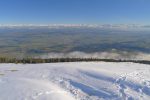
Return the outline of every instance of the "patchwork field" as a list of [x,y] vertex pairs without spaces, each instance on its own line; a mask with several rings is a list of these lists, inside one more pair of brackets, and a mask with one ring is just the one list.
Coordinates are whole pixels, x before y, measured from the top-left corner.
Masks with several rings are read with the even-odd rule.
[[14,27],[0,27],[0,56],[4,56],[23,57],[34,56],[46,54],[51,53],[68,53],[76,51],[78,51],[86,53],[104,52],[114,52],[122,55],[122,51],[124,51],[128,53],[125,55],[132,55],[130,54],[137,55],[133,53],[139,52],[146,53],[150,53],[150,39],[149,41],[150,35],[150,31],[148,30],[138,30],[140,29],[135,30],[127,29],[129,30],[117,29],[106,28],[92,27],[83,26],[79,27],[60,27],[54,26],[56,27],[42,26],[23,26],[21,27],[18,26]]

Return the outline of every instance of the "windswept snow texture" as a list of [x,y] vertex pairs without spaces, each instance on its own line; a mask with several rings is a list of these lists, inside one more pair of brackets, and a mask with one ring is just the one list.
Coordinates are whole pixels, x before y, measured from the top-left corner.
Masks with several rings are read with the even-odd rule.
[[68,63],[62,63],[40,64],[0,64],[0,100],[150,100],[150,65],[139,64],[133,63],[121,63],[101,62],[73,62]]

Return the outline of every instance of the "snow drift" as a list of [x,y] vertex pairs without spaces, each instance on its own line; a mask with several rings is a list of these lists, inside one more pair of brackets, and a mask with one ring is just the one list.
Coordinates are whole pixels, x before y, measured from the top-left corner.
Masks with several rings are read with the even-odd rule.
[[92,62],[73,62],[75,63],[69,62],[71,63],[61,63],[39,64],[0,64],[0,100],[149,100],[150,96],[150,65],[139,64],[133,63],[126,63]]

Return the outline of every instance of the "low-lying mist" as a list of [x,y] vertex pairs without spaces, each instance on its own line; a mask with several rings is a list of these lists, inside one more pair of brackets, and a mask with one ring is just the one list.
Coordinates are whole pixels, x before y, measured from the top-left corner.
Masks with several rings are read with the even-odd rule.
[[117,59],[126,60],[150,60],[150,54],[146,53],[138,52],[128,52],[124,51],[120,52],[100,52],[88,53],[77,51],[73,51],[75,52],[63,53],[57,53],[53,52],[46,54],[38,56],[38,58],[44,58],[42,59],[47,58],[92,58],[107,59],[115,59],[119,60]]

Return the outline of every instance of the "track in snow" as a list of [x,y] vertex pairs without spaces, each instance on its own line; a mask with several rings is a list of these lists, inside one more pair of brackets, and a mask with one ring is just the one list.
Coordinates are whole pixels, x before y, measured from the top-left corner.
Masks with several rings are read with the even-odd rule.
[[99,62],[76,62],[72,63],[62,63],[40,64],[29,64],[25,65],[21,64],[15,65],[17,64],[0,64],[0,99],[5,100],[47,100],[72,100],[76,99],[81,100],[97,100],[101,99],[110,100],[132,100],[136,99],[139,100],[143,99],[145,100],[149,100],[150,96],[150,67],[149,65],[130,63],[119,63]]

